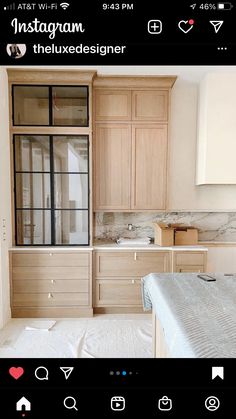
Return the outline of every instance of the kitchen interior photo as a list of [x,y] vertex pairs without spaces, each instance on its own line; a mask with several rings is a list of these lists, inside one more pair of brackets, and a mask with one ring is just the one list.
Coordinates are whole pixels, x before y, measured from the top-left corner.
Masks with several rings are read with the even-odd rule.
[[206,66],[159,66],[25,67],[0,67],[1,113],[0,136],[1,146],[0,163],[0,357],[14,358],[23,357],[89,358],[236,357],[236,349],[236,190],[235,142],[236,134],[236,67]]

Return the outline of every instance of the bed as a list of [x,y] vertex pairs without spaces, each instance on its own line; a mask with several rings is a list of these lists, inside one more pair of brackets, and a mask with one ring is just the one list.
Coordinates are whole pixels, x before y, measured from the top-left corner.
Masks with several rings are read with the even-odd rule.
[[209,274],[216,278],[216,282],[205,282],[194,273],[184,273],[160,274],[152,273],[142,278],[142,293],[144,310],[152,310],[153,316],[153,357],[196,358],[225,358],[236,357],[236,274],[231,276],[215,273]]

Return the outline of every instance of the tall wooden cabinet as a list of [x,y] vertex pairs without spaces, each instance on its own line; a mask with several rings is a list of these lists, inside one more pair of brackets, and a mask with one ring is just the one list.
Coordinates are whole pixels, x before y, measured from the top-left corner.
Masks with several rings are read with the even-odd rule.
[[131,127],[127,124],[104,124],[96,124],[96,141],[95,150],[96,165],[95,182],[96,198],[100,205],[105,210],[115,208],[121,210],[127,209],[130,205],[131,187]]
[[131,208],[135,210],[144,210],[148,209],[152,210],[165,208],[166,197],[167,145],[167,125],[134,124],[132,127],[132,181]]
[[165,209],[166,205],[167,155],[168,145],[168,127],[170,96],[170,90],[175,81],[175,77],[110,77],[98,78],[94,82],[94,121],[95,125],[94,148],[94,210],[118,211],[159,210]]

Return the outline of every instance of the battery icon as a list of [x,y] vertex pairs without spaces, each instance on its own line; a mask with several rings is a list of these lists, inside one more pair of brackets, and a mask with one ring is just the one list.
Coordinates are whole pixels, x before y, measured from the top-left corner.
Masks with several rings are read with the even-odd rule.
[[221,3],[217,3],[217,9],[220,10],[231,10],[233,8],[233,4],[229,2],[225,2]]

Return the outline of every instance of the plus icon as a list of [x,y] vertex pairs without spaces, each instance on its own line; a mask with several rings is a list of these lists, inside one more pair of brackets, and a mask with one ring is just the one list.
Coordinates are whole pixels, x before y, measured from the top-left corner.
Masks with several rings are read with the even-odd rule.
[[151,34],[160,34],[162,31],[162,21],[158,20],[150,20],[148,23],[148,32]]

